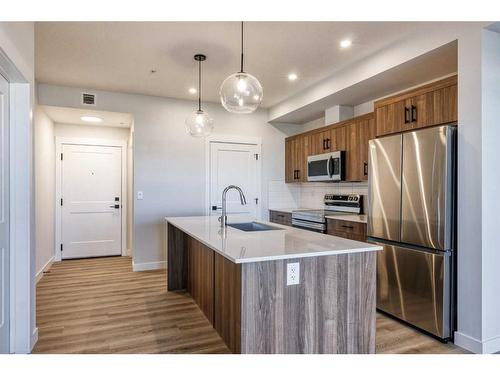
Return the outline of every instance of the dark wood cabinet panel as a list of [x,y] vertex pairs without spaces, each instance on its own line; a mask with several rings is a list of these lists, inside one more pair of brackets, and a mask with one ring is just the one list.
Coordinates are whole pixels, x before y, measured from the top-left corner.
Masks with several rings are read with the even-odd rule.
[[214,320],[214,251],[199,242],[191,237],[187,236],[187,290],[209,321],[213,324]]
[[215,275],[214,316],[214,327],[231,351],[233,353],[241,353],[241,265],[233,263],[219,254],[215,254]]
[[292,224],[292,217],[291,213],[274,210],[270,210],[269,213],[270,218],[270,222],[276,223],[279,224],[291,226]]

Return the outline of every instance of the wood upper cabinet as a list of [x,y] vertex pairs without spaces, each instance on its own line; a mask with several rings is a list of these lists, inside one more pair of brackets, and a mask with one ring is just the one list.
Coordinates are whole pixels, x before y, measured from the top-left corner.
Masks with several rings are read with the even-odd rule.
[[375,108],[376,122],[376,135],[379,136],[395,133],[402,131],[403,125],[405,122],[405,115],[409,117],[406,104],[404,100],[381,106]]
[[362,181],[368,179],[368,144],[369,140],[375,138],[375,121],[374,117],[371,113],[370,115],[359,117],[346,127],[348,136],[346,159],[346,170],[347,174],[346,179],[348,181]]
[[376,127],[376,135],[377,137],[400,132],[457,121],[457,77],[453,76],[386,99],[381,100],[375,103]]
[[332,144],[331,133],[330,129],[325,131],[315,133],[310,136],[311,142],[311,155],[326,153],[331,151]]
[[309,153],[309,149],[310,137],[306,135],[298,137],[287,139],[285,143],[285,182],[289,183],[292,182],[303,182],[307,181],[307,156]]

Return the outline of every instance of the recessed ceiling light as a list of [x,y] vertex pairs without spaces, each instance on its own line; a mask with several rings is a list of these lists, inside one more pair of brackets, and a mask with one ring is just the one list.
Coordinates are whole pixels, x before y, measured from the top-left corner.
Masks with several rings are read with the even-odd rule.
[[195,88],[189,88],[189,90],[188,90],[190,94],[195,94],[197,93],[197,89]]
[[288,79],[291,81],[295,81],[298,77],[297,74],[293,73],[291,73],[288,75]]
[[101,118],[94,116],[81,116],[80,118],[82,121],[94,123],[99,123],[103,121],[102,118]]
[[342,40],[340,43],[340,47],[343,48],[347,48],[351,46],[352,45],[352,41],[347,39],[346,40]]

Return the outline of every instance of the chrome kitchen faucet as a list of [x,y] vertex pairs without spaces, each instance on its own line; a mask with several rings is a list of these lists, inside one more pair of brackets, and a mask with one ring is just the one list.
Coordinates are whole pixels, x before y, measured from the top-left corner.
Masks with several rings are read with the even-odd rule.
[[232,189],[234,189],[238,191],[240,195],[240,200],[242,205],[246,205],[246,199],[244,194],[240,187],[233,185],[229,185],[223,190],[222,195],[222,210],[221,217],[219,217],[219,221],[221,222],[221,227],[225,228],[227,224],[226,205],[226,196],[228,191]]

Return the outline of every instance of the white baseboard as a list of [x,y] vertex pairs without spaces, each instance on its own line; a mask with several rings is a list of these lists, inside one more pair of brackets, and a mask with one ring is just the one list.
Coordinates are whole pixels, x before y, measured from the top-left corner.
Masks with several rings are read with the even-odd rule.
[[491,339],[485,341],[481,341],[463,333],[456,331],[454,341],[455,345],[459,346],[474,353],[481,354],[490,354],[500,352],[500,336],[495,337]]
[[45,272],[49,270],[55,260],[55,258],[53,255],[42,268],[42,269],[37,272],[36,277],[36,283],[38,283],[43,276]]
[[133,260],[133,271],[143,271],[161,269],[165,269],[168,262],[164,261],[153,262],[139,263],[135,263]]
[[38,340],[38,327],[35,327],[35,328],[32,333],[30,349],[30,351],[31,353],[33,349]]

